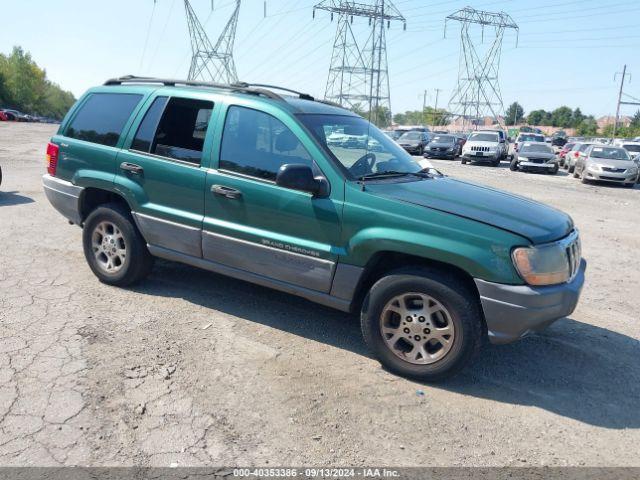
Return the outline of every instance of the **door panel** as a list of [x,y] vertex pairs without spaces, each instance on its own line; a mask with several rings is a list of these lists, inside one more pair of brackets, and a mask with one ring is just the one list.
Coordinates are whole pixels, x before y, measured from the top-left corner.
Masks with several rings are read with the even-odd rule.
[[307,150],[289,127],[274,116],[258,110],[233,105],[227,110],[218,163],[224,170],[208,170],[205,189],[205,216],[203,226],[203,257],[214,262],[317,291],[329,292],[338,256],[342,210],[342,187],[337,185],[329,198],[314,198],[310,194],[280,187],[275,184],[276,174],[282,164],[304,164],[314,169],[317,175],[322,174]]
[[[210,171],[207,176],[205,191],[206,212],[203,227],[203,255],[206,259],[304,287],[325,292],[329,292],[338,255],[336,246],[339,238],[341,211],[341,203],[328,198],[319,199],[305,193],[284,189],[273,184],[214,171]],[[242,194],[239,198],[230,198],[214,193],[211,189],[218,184],[237,190]]]

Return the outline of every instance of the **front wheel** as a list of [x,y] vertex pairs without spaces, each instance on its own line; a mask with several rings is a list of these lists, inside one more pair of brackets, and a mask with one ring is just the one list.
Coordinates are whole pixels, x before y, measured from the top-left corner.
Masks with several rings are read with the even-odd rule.
[[516,171],[519,169],[518,164],[518,163],[515,159],[510,162],[510,166],[509,167],[511,171]]
[[477,297],[462,281],[453,275],[428,269],[403,269],[389,274],[374,284],[364,301],[361,316],[361,324],[364,340],[385,368],[400,375],[427,381],[437,381],[450,377],[464,367],[479,349],[484,335],[483,324]]
[[118,204],[106,204],[99,207],[88,216],[83,229],[83,244],[85,257],[91,269],[101,282],[111,285],[123,287],[138,282],[149,274],[153,265],[153,258],[146,247],[146,243],[135,226],[130,212]]
[[461,162],[464,166],[467,162],[467,159],[464,157],[462,157]]

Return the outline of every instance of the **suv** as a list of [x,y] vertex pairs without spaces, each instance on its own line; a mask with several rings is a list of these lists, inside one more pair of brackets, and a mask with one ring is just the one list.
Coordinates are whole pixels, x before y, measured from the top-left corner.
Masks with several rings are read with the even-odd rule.
[[500,129],[480,129],[476,132],[481,132],[498,133],[499,139],[501,154],[500,160],[506,160],[508,156],[508,139],[507,135],[504,130]]
[[480,131],[471,133],[468,137],[462,149],[461,157],[462,157],[461,163],[465,164],[468,162],[486,162],[490,163],[494,166],[498,166],[504,155],[504,146],[497,131]]
[[[270,87],[242,84],[229,86],[132,77],[122,77],[90,90],[74,105],[47,146],[48,172],[43,178],[45,192],[52,205],[70,221],[82,227],[84,254],[91,270],[105,284],[127,287],[150,274],[155,257],[176,261],[290,293],[336,309],[360,314],[363,337],[382,364],[396,373],[425,380],[439,380],[465,366],[487,336],[493,343],[508,343],[543,328],[575,310],[583,283],[586,264],[581,258],[579,237],[570,216],[542,204],[493,189],[451,179],[421,165],[378,129],[354,113],[303,94],[281,96]],[[326,134],[337,131],[370,139],[360,150],[327,143]],[[376,153],[366,147],[375,140]]]

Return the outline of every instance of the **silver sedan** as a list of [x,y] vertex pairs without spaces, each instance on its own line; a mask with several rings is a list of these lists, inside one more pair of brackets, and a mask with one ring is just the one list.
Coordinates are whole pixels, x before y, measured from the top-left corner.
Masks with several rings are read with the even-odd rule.
[[574,177],[580,178],[584,184],[590,181],[601,181],[622,184],[627,187],[633,187],[638,180],[639,172],[638,163],[632,159],[624,148],[597,144],[590,146],[585,152],[584,156],[578,157],[575,167]]

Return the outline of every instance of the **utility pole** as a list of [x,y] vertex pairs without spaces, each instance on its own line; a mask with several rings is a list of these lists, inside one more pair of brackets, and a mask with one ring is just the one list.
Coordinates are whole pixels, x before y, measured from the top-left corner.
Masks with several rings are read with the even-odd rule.
[[233,12],[215,45],[212,44],[191,5],[189,0],[184,1],[192,52],[192,58],[187,80],[202,80],[228,84],[238,82],[238,77],[233,56],[233,52],[241,0],[236,0]]
[[[622,100],[624,84],[626,76],[626,71],[627,65],[625,64],[622,71],[621,75],[621,79],[617,104],[616,114],[615,118],[613,131],[612,138],[615,138],[617,132],[619,121],[621,103],[622,105]],[[620,73],[621,72],[617,72],[614,76],[614,81]]]
[[435,118],[439,117],[438,110],[438,102],[439,94],[442,89],[436,88],[435,90],[436,94],[435,98],[434,115],[434,122],[438,125],[440,125],[442,121],[442,118],[436,121]]
[[[406,26],[406,20],[390,0],[371,0],[367,3],[350,0],[322,0],[313,7],[314,19],[316,10],[323,10],[329,12],[333,21],[334,15],[338,15],[337,28],[325,94],[325,98],[350,109],[367,108],[370,122],[381,124],[379,117],[384,109],[391,115],[390,92],[387,59],[385,24],[389,29],[391,21],[400,21]],[[353,28],[354,17],[362,17],[368,19],[371,29],[366,41],[360,40]]]
[[[499,82],[499,70],[502,44],[505,31],[511,29],[519,33],[519,27],[509,15],[503,12],[494,13],[466,7],[446,17],[445,22],[445,34],[448,21],[460,22],[461,30],[459,70],[457,86],[450,99],[448,108],[449,112],[463,118],[463,127],[466,121],[466,116],[476,114],[471,123],[477,128],[479,123],[484,116],[490,114],[499,122],[500,116],[504,111]],[[482,30],[482,39],[485,35],[485,28],[491,27],[493,42],[481,52],[478,42],[474,40],[471,29],[472,25],[479,25]]]

